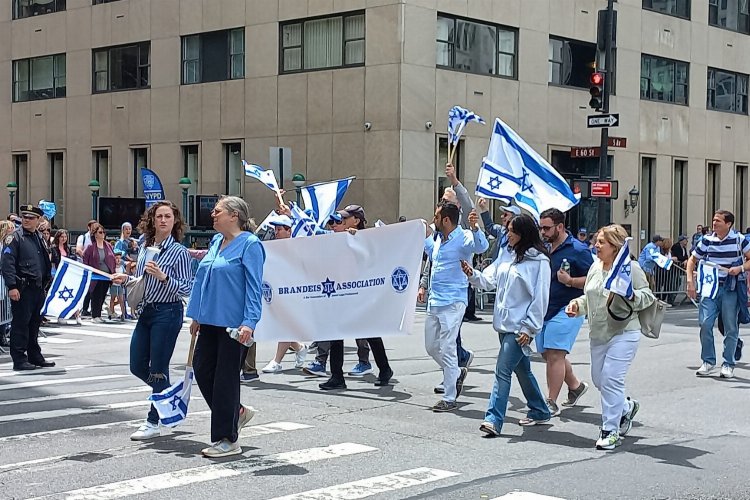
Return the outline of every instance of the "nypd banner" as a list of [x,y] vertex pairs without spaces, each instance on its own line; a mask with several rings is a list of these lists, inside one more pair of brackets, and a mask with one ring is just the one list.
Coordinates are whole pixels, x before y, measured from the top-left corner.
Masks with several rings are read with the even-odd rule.
[[157,174],[148,168],[142,167],[141,170],[141,176],[144,196],[145,198],[145,205],[147,209],[158,202],[166,199],[162,185],[162,184]]
[[380,337],[410,334],[413,324],[425,230],[423,222],[416,220],[372,229],[362,230],[353,235],[348,233],[334,233],[304,238],[273,240],[263,243],[266,253],[263,280],[263,311],[254,336],[259,341],[304,341]]

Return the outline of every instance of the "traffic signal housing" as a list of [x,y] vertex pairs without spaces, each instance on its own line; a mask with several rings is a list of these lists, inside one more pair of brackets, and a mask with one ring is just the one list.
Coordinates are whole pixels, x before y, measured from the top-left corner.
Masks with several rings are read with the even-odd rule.
[[597,110],[601,110],[603,107],[604,85],[604,75],[600,72],[593,72],[590,78],[590,92],[591,98],[588,105],[593,109]]

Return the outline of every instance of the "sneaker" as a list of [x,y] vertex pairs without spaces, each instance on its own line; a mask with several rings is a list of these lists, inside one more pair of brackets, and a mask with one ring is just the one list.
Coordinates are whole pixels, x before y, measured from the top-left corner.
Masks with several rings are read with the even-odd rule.
[[93,318],[92,321],[94,323],[101,324],[105,322],[101,317],[97,317],[99,318]]
[[711,374],[715,368],[715,366],[704,362],[701,366],[696,372],[696,376],[702,377],[706,377],[711,375]]
[[725,378],[729,379],[734,377],[734,368],[730,366],[726,365],[721,366],[720,374],[720,378]]
[[264,373],[280,373],[283,369],[281,363],[278,363],[274,361],[276,360],[271,360],[261,371]]
[[84,311],[81,313],[81,317],[86,318],[90,318],[91,316],[91,312],[89,311]]
[[562,403],[562,406],[569,407],[575,406],[580,398],[585,394],[588,388],[588,384],[582,381],[577,389],[568,391],[568,399]]
[[75,323],[77,326],[81,326],[82,324],[82,322],[80,316],[75,318]]
[[226,439],[214,443],[211,447],[205,448],[200,452],[207,458],[218,458],[226,456],[241,454],[242,452],[241,448],[238,442],[233,443]]
[[468,374],[468,368],[464,367],[463,366],[460,370],[460,374],[457,380],[456,385],[456,397],[460,396],[460,395],[462,391],[465,379]]
[[431,408],[433,412],[447,412],[455,410],[457,407],[456,401],[450,402],[443,400],[441,400]]
[[322,390],[340,390],[347,389],[347,387],[344,379],[336,379],[332,377],[329,380],[323,383],[319,384],[319,388]]
[[295,352],[295,368],[301,368],[304,366],[307,354],[307,347],[302,343],[300,350]]
[[434,393],[437,394],[444,394],[444,387],[442,382],[441,382],[434,387]]
[[137,441],[143,441],[152,439],[161,436],[160,426],[147,421],[139,427],[137,431],[130,435],[130,440]]
[[632,400],[628,396],[627,400],[629,405],[629,409],[626,414],[621,417],[619,433],[620,436],[626,436],[630,431],[632,427],[632,423],[634,418],[638,412],[640,408],[640,403],[636,400]]
[[378,380],[373,384],[376,386],[385,386],[389,385],[391,379],[394,373],[389,367],[388,370],[379,372]]
[[240,381],[242,384],[246,384],[254,382],[259,380],[259,375],[256,373],[242,373],[240,376]]
[[64,319],[66,318],[59,317],[57,320],[57,324],[63,326],[69,325],[68,324],[68,320]]
[[560,415],[561,411],[557,404],[551,399],[547,398],[546,403],[551,415],[551,417],[555,417]]
[[742,357],[742,350],[744,346],[744,341],[740,338],[738,338],[734,356],[735,361],[740,361]]
[[468,352],[468,357],[465,363],[459,363],[459,367],[466,367],[468,368],[472,364],[474,357],[474,352],[470,350],[466,350],[467,354]]
[[372,365],[369,363],[365,363],[359,362],[348,373],[351,376],[363,376],[369,374],[373,372]]
[[523,418],[518,421],[519,425],[524,426],[529,426],[540,425],[548,423],[550,420],[550,418],[542,419]]
[[596,449],[601,450],[613,450],[617,446],[621,444],[619,433],[616,431],[608,431],[602,430],[599,438],[596,442]]
[[317,353],[317,349],[318,347],[317,342],[313,342],[307,346],[307,353],[309,354],[313,354],[313,355]]
[[239,415],[238,422],[238,428],[237,430],[238,434],[247,423],[255,416],[257,412],[254,408],[241,405],[242,410]]
[[495,437],[501,435],[493,423],[486,421],[484,421],[479,428],[480,431],[485,433],[489,437]]
[[303,372],[309,375],[324,377],[328,374],[326,374],[325,366],[317,362],[311,362],[303,368]]

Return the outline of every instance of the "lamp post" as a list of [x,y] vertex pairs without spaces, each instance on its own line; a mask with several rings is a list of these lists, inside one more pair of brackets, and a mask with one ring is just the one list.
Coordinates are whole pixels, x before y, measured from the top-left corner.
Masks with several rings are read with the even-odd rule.
[[183,217],[187,222],[188,214],[188,192],[192,184],[191,179],[186,177],[181,177],[178,183],[182,190],[183,204],[182,211],[183,209]]
[[296,191],[297,205],[300,206],[301,191],[301,187],[305,184],[306,180],[303,174],[299,173],[295,173],[292,178],[292,182],[295,187]]
[[639,190],[634,186],[628,193],[628,199],[624,200],[624,204],[625,218],[630,214],[634,213],[635,209],[638,204],[639,198]]
[[97,199],[100,188],[100,184],[98,180],[94,179],[89,182],[88,186],[91,192],[92,196],[92,219],[97,219]]
[[18,190],[18,186],[16,182],[11,181],[7,183],[6,187],[8,191],[9,195],[9,199],[10,207],[9,212],[12,213],[14,212],[14,206],[15,208],[14,202],[15,194]]

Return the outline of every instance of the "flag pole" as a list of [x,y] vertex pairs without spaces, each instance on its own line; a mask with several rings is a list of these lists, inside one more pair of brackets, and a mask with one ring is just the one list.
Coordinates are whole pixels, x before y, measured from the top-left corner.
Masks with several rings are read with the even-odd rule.
[[67,257],[62,257],[62,261],[74,266],[82,268],[94,274],[97,274],[105,277],[109,279],[109,280],[113,280],[113,275],[92,267],[74,260],[66,258]]
[[451,152],[451,143],[449,139],[448,143],[448,163],[453,164],[455,153],[457,149],[458,143],[464,127],[466,123],[462,121],[459,125],[456,134],[456,143],[453,147]]
[[188,354],[188,358],[186,363],[186,367],[192,367],[194,352],[197,336],[197,334],[191,334],[191,341],[189,350]]

